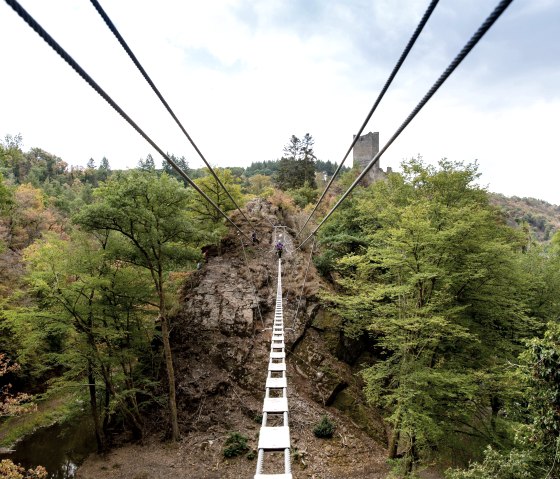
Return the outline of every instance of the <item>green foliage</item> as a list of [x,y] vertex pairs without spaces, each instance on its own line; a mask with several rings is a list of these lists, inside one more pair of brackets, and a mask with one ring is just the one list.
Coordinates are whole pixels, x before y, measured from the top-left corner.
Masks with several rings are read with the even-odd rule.
[[515,393],[508,408],[509,416],[520,422],[513,425],[515,433],[515,445],[509,450],[496,450],[490,447],[485,450],[483,462],[471,464],[467,470],[448,470],[445,476],[451,479],[489,479],[493,478],[514,479],[539,479],[545,477],[558,477],[560,470],[560,326],[554,321],[548,327],[543,338],[535,338],[528,341],[528,348],[520,354],[520,364],[516,372],[510,378],[519,388]]
[[[560,460],[560,453],[559,449],[560,441],[560,325],[556,322],[550,322],[543,339],[535,338],[528,342],[528,348],[521,356],[522,363],[525,367],[523,378],[529,389],[527,409],[532,422],[533,439],[545,456]],[[560,463],[556,469],[560,473]]]
[[250,177],[255,175],[272,176],[276,173],[279,165],[278,161],[271,160],[269,161],[255,162],[251,163],[251,165],[245,169],[245,176]]
[[138,163],[138,168],[143,171],[151,172],[155,172],[155,162],[151,154],[148,154],[146,158],[144,159],[140,159]]
[[225,458],[230,458],[242,455],[247,452],[249,448],[247,444],[247,437],[237,432],[234,432],[229,434],[229,435],[225,442],[224,447],[223,454]]
[[293,135],[288,143],[284,148],[284,155],[281,159],[278,166],[275,177],[275,181],[278,187],[283,190],[293,190],[302,187],[307,182],[313,190],[317,187],[315,179],[315,162],[316,158],[313,149],[314,140],[307,132],[302,140]]
[[[317,172],[326,173],[329,177],[333,175],[338,167],[338,163],[334,161],[334,163],[329,160],[325,161],[320,160],[316,160],[315,167]],[[350,168],[343,166],[341,169],[340,173],[344,173],[350,170]]]
[[155,281],[158,289],[163,278],[156,277],[175,267],[195,260],[200,253],[193,246],[201,237],[194,222],[185,211],[189,205],[189,192],[174,179],[165,174],[158,176],[152,171],[133,171],[115,174],[106,183],[95,190],[94,196],[96,200],[93,204],[86,207],[75,217],[75,222],[89,230],[101,233],[108,230],[118,232],[120,239],[115,246],[118,250],[117,256],[121,259],[147,269],[156,275]]
[[318,438],[332,438],[336,427],[334,423],[326,416],[322,416],[321,421],[314,427],[313,431],[314,435]]
[[[162,161],[162,171],[175,178],[186,186],[187,182],[168,162],[164,158]],[[172,154],[168,155],[182,171],[190,177],[191,173],[186,159],[184,156],[178,157]]]
[[[146,383],[138,377],[139,357],[149,360],[151,353],[150,341],[154,334],[154,325],[147,309],[150,292],[150,278],[129,264],[115,260],[114,254],[119,239],[113,234],[94,236],[75,233],[69,242],[51,236],[34,244],[26,253],[26,261],[30,267],[29,282],[37,298],[38,308],[8,312],[15,330],[18,324],[32,324],[35,338],[29,346],[22,351],[24,361],[35,361],[39,344],[43,348],[38,357],[49,358],[53,365],[64,367],[64,374],[53,383],[63,387],[87,378],[92,410],[97,426],[102,423],[107,424],[112,414],[119,413],[139,436],[141,427],[139,394]],[[104,396],[97,389],[96,383],[103,383]],[[96,430],[98,437],[105,435],[106,430]],[[100,450],[105,447],[101,439]]]
[[[403,164],[403,175],[394,175],[365,189],[358,189],[353,198],[321,234],[320,243],[334,246],[318,260],[323,270],[335,269],[340,293],[325,296],[343,317],[346,335],[359,336],[368,332],[382,352],[376,363],[362,371],[368,399],[386,412],[386,418],[393,428],[390,455],[394,456],[398,447],[403,453],[404,473],[410,473],[418,463],[431,457],[435,449],[444,447],[450,434],[472,434],[493,442],[498,433],[495,418],[500,406],[496,398],[506,394],[505,382],[500,380],[500,368],[521,350],[522,340],[538,331],[540,322],[528,314],[530,275],[521,267],[522,236],[507,226],[489,203],[487,193],[472,184],[478,176],[475,165],[464,165],[443,160],[437,168],[424,165],[419,159]],[[493,414],[481,419],[491,421],[485,433],[478,425],[484,408],[491,408]]]
[[170,302],[167,296],[166,280],[170,271],[199,258],[198,242],[205,238],[187,212],[189,205],[190,193],[178,182],[165,173],[161,175],[150,169],[114,175],[103,185],[94,192],[97,201],[85,208],[74,220],[86,229],[97,234],[100,238],[111,238],[111,233],[116,233],[114,252],[114,256],[122,262],[134,265],[149,273],[154,294],[151,303],[158,313],[157,319],[160,324],[169,391],[169,408],[173,439],[177,440],[179,436],[176,401],[174,369],[169,334],[168,306]]
[[5,184],[4,179],[0,172],[0,215],[6,214],[9,208],[13,202],[13,195],[11,189]]
[[309,204],[314,203],[317,199],[319,191],[311,187],[309,182],[307,180],[302,187],[296,189],[288,190],[288,194],[290,194],[294,200],[294,202],[297,206],[301,208],[305,208]]
[[508,454],[501,454],[489,446],[484,453],[484,459],[482,463],[476,463],[471,465],[468,470],[460,470],[458,469],[446,471],[446,479],[541,479],[545,473],[545,469],[539,466],[528,452],[515,449]]
[[249,184],[247,190],[249,193],[263,198],[267,198],[273,194],[274,190],[272,186],[272,180],[270,176],[266,176],[261,174],[255,174],[249,178],[248,182]]
[[[215,178],[206,170],[207,175],[194,181],[198,187],[208,196],[226,213],[235,209],[235,205],[231,200]],[[211,228],[215,228],[217,224],[221,224],[224,220],[222,216],[209,202],[191,188],[188,208],[200,222],[207,223],[209,219],[212,223]],[[231,196],[240,207],[243,205],[244,199],[239,182],[233,175],[230,169],[225,169],[217,168],[214,171],[222,183],[227,189]]]

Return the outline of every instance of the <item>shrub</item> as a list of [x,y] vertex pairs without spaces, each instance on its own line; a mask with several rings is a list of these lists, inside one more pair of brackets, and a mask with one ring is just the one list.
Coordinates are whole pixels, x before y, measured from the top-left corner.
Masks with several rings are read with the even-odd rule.
[[247,456],[246,456],[248,460],[255,460],[253,459],[257,458],[257,453],[255,450],[251,450]]
[[321,420],[315,427],[313,431],[314,435],[319,438],[332,438],[336,425],[330,421],[327,416],[323,416]]
[[247,437],[239,433],[235,432],[230,434],[225,443],[225,447],[223,453],[225,458],[230,458],[238,456],[243,454],[249,450],[247,443]]
[[29,469],[26,471],[22,466],[14,464],[11,460],[7,459],[0,460],[0,477],[8,479],[45,479],[47,476],[47,472],[45,468],[41,466],[38,466],[34,469]]

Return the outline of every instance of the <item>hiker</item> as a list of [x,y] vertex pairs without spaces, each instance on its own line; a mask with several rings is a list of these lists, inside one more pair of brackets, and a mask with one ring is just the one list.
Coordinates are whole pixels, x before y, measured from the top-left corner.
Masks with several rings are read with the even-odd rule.
[[283,249],[284,247],[283,243],[280,241],[278,241],[275,246],[276,251],[279,259],[280,257],[281,259]]
[[259,244],[259,240],[257,238],[256,232],[252,232],[251,239],[253,244]]

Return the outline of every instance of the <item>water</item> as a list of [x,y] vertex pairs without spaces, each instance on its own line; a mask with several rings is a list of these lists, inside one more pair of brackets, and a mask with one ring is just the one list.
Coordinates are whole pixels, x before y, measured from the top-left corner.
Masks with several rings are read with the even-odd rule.
[[11,459],[14,463],[18,463],[27,468],[42,465],[48,470],[48,479],[73,479],[80,464],[90,453],[95,451],[96,446],[92,423],[86,418],[81,418],[81,420],[73,422],[40,429],[17,444],[13,453],[0,455],[0,459]]

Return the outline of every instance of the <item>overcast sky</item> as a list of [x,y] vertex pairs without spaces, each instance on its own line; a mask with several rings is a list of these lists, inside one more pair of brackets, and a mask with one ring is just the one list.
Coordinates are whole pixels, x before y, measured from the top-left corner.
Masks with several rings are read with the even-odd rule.
[[[215,166],[248,166],[251,162],[278,159],[291,134],[301,137],[308,132],[314,137],[317,158],[340,162],[426,7],[429,0],[157,0],[99,0],[208,160]],[[483,186],[506,195],[533,196],[560,205],[560,155],[557,141],[560,122],[560,2],[556,0],[516,0],[383,157],[380,166],[397,169],[402,160],[420,154],[431,164],[443,157],[468,163],[478,158]],[[22,133],[25,150],[38,146],[75,165],[84,165],[91,156],[97,163],[105,155],[113,168],[133,167],[149,153],[162,162],[150,146],[48,47],[4,2],[0,2],[0,137]],[[185,156],[192,168],[203,165],[88,0],[21,0],[22,5],[165,151]],[[441,0],[425,29],[365,132],[379,130],[381,145],[386,142],[494,7],[498,0]]]

